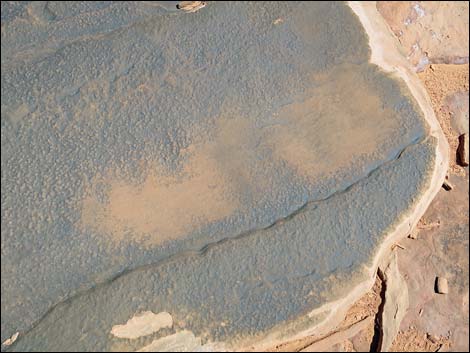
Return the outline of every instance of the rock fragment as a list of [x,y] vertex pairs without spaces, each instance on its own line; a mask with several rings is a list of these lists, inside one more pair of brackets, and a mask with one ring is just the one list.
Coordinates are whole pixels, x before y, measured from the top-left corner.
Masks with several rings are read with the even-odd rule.
[[446,191],[451,191],[453,189],[453,185],[450,183],[448,179],[445,179],[442,186]]
[[448,294],[449,292],[448,286],[448,282],[446,278],[442,277],[436,277],[436,292],[440,294]]
[[111,332],[112,335],[118,338],[130,339],[134,339],[152,334],[163,328],[172,327],[173,323],[172,317],[168,312],[163,312],[156,314],[150,311],[145,311],[145,312],[135,315],[124,324],[113,326]]
[[202,1],[183,1],[176,5],[177,9],[183,10],[184,12],[191,13],[195,12],[205,7],[206,6],[206,2]]
[[333,333],[313,343],[301,350],[301,352],[324,352],[328,351],[333,346],[353,337],[368,327],[374,321],[373,317],[369,316],[351,325],[345,329]]
[[17,339],[19,335],[19,332],[17,332],[14,334],[8,339],[3,342],[2,345],[7,346],[9,346],[13,344]]
[[418,237],[418,229],[416,226],[415,229],[414,227],[408,236],[408,238],[413,239],[417,239]]
[[398,263],[398,258],[397,251],[391,254],[390,262],[383,272],[385,280],[385,298],[381,316],[382,328],[382,334],[379,346],[381,352],[386,352],[391,351],[392,344],[399,331],[400,325],[409,307],[409,299],[408,288],[406,280],[399,270]]
[[399,248],[403,250],[405,250],[407,249],[403,246],[397,243],[396,243],[392,245],[392,250],[396,248]]
[[458,153],[459,161],[458,161],[461,166],[468,166],[469,164],[469,138],[468,133],[466,133],[459,136],[459,140]]

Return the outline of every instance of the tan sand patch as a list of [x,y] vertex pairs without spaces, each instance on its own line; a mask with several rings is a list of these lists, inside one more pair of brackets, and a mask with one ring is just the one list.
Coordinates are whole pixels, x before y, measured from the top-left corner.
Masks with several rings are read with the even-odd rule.
[[[168,176],[168,171],[155,163],[151,170],[143,171],[148,175],[142,184],[135,184],[124,178],[115,176],[117,171],[110,171],[108,176],[98,177],[92,182],[82,203],[82,213],[81,226],[92,229],[101,234],[109,234],[115,241],[132,240],[153,245],[179,238],[196,229],[229,216],[239,207],[238,199],[241,194],[250,192],[250,186],[256,186],[257,191],[268,189],[263,172],[250,168],[248,164],[254,165],[254,142],[253,134],[254,128],[249,120],[237,118],[221,118],[216,121],[214,129],[214,137],[204,135],[196,142],[181,152],[182,157],[187,160],[178,173]],[[96,187],[101,182],[108,189],[105,202],[99,200]],[[262,170],[262,162],[255,165]]]
[[408,330],[399,332],[394,341],[390,351],[393,352],[427,352],[448,351],[451,347],[451,343],[449,337],[436,336],[430,335],[424,332],[422,332],[416,329],[408,329]]
[[448,64],[468,62],[469,43],[467,39],[469,35],[469,5],[467,1],[377,1],[376,7],[400,42],[403,53],[416,70],[421,71],[427,63],[444,63]]
[[[255,207],[265,192],[275,189],[272,178],[280,162],[285,161],[295,172],[313,182],[332,176],[341,169],[351,167],[362,158],[381,158],[377,154],[378,147],[390,137],[398,122],[396,113],[384,108],[379,96],[369,88],[362,75],[353,67],[347,67],[323,76],[321,85],[312,90],[311,98],[282,107],[264,126],[256,126],[253,119],[221,116],[215,120],[213,131],[199,137],[199,141],[188,147],[181,155],[187,160],[177,175],[170,175],[157,164],[146,173],[147,177],[142,184],[136,185],[122,178],[106,176],[103,182],[108,186],[107,203],[100,202],[93,191],[84,201],[82,211],[82,225],[110,235],[118,241],[128,238],[153,245],[179,238],[196,229],[229,216],[239,208],[238,200],[246,196],[253,200],[251,207]],[[273,150],[274,159],[259,158],[263,151]]]
[[183,170],[179,175],[165,175],[160,167],[152,168],[144,182],[137,185],[121,178],[107,177],[104,181],[109,188],[107,195],[107,203],[100,202],[97,195],[93,193],[84,199],[82,206],[82,226],[93,229],[99,232],[111,235],[114,240],[120,241],[130,237],[136,241],[152,244],[159,244],[172,239],[176,239],[182,235],[209,223],[223,218],[230,215],[236,207],[236,200],[232,198],[229,184],[219,167],[214,160],[200,153],[192,153],[190,148],[187,153],[190,154],[188,162],[184,165]]
[[444,133],[450,145],[450,173],[457,175],[465,175],[464,168],[458,165],[456,158],[456,153],[459,143],[458,139],[459,133],[453,128],[451,123],[453,111],[448,106],[448,98],[461,93],[468,95],[469,89],[469,64],[459,65],[433,64],[426,67],[424,71],[418,74],[429,94],[434,111]]
[[[96,185],[91,185],[82,204],[82,226],[109,235],[116,241],[131,240],[153,245],[180,238],[211,223],[223,220],[233,214],[242,207],[256,207],[267,193],[279,189],[274,177],[283,161],[298,174],[312,183],[333,176],[339,171],[364,164],[365,159],[377,160],[384,157],[377,152],[379,146],[389,140],[400,121],[396,113],[383,105],[380,98],[370,87],[356,67],[345,67],[316,78],[319,85],[311,91],[310,98],[287,105],[282,108],[267,120],[224,115],[216,118],[211,130],[201,134],[187,149],[181,152],[181,160],[185,161],[178,172],[170,173],[155,162],[153,167],[146,167],[143,171],[147,178],[140,185],[118,176],[120,171],[112,171],[100,180],[106,187],[106,201],[100,200],[94,190]],[[250,200],[250,204],[240,205],[241,199]]]

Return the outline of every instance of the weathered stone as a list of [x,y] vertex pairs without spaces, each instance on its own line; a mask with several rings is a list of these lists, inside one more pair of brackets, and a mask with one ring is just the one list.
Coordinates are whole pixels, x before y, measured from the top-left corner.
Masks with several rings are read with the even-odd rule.
[[370,325],[374,321],[374,317],[367,317],[363,319],[342,330],[334,332],[334,333],[313,343],[307,347],[301,350],[301,352],[324,352],[329,351],[328,349],[335,345],[355,336]]
[[[325,321],[324,305],[360,293],[374,276],[378,249],[389,249],[391,233],[423,206],[441,180],[430,182],[441,163],[437,157],[438,141],[425,122],[422,110],[403,83],[370,62],[368,39],[359,20],[345,4],[280,2],[271,4],[215,2],[194,16],[178,15],[175,5],[144,2],[48,3],[40,6],[25,2],[2,2],[2,81],[2,247],[2,340],[17,331],[24,332],[11,350],[136,350],[175,344],[181,334],[195,347],[201,342],[231,344],[280,335],[280,327],[296,333]],[[135,340],[109,334],[142,311],[170,314],[174,322]],[[51,16],[35,16],[45,10]],[[272,25],[280,17],[283,25]]]
[[185,12],[192,13],[197,11],[200,9],[205,7],[206,6],[206,2],[202,1],[181,1],[177,6],[177,8],[182,10]]
[[9,338],[2,343],[2,345],[7,346],[9,346],[13,344],[17,339],[19,335],[19,332],[17,332],[14,334]]
[[381,315],[382,336],[380,342],[380,352],[389,352],[393,342],[400,328],[400,324],[408,309],[409,305],[408,287],[406,282],[398,267],[397,256],[397,252],[394,252],[390,258],[390,262],[383,272],[386,286],[384,303]]
[[459,144],[458,151],[459,161],[460,165],[464,166],[468,166],[469,164],[469,137],[468,133],[466,133],[459,136]]
[[417,239],[418,237],[419,231],[418,227],[414,227],[408,236],[408,238],[413,239]]
[[449,292],[448,282],[446,278],[442,277],[436,277],[436,292],[440,294],[448,294]]
[[453,184],[447,179],[445,179],[442,186],[446,191],[451,191],[453,188]]
[[152,334],[163,328],[170,327],[173,325],[172,316],[168,313],[164,312],[157,314],[155,314],[149,311],[147,312],[140,313],[127,321],[126,324],[116,325],[111,329],[111,334],[119,338],[134,339]]

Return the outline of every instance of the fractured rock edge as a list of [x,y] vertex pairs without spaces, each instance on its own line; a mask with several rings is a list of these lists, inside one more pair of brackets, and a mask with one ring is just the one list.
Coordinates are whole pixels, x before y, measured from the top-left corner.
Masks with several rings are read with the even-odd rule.
[[424,191],[414,207],[386,238],[374,258],[371,266],[366,269],[369,279],[358,285],[345,297],[339,300],[328,303],[308,314],[309,318],[326,314],[326,318],[318,324],[299,331],[287,338],[285,332],[290,328],[285,326],[276,327],[263,337],[244,342],[232,348],[238,351],[251,350],[266,350],[280,344],[314,335],[324,335],[332,331],[342,321],[350,307],[368,291],[372,288],[378,267],[386,268],[390,259],[392,245],[407,236],[417,224],[440,189],[445,178],[449,164],[449,146],[433,110],[430,99],[424,87],[404,57],[399,52],[399,43],[376,8],[376,2],[367,2],[349,1],[348,5],[358,17],[369,38],[369,46],[371,50],[370,62],[377,65],[383,70],[396,78],[403,80],[422,111],[429,128],[429,135],[437,139],[434,168],[432,172],[428,189]]
[[381,313],[381,327],[380,352],[389,352],[395,338],[399,331],[401,322],[406,314],[409,306],[409,301],[408,288],[405,279],[401,274],[398,267],[398,256],[396,251],[390,256],[390,262],[387,268],[383,271],[385,280],[385,295],[383,309]]
[[334,333],[324,338],[319,341],[313,343],[300,351],[303,352],[317,352],[328,351],[329,348],[336,344],[340,343],[345,340],[353,337],[369,326],[374,321],[374,317],[369,316],[351,325],[343,330]]

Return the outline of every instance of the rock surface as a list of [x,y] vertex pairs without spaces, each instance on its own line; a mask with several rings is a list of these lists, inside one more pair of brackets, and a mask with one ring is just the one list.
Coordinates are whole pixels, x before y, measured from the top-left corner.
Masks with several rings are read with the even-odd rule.
[[[430,206],[425,215],[410,233],[409,240],[400,242],[405,249],[398,251],[399,266],[409,288],[410,308],[393,343],[392,350],[399,352],[422,351],[432,352],[439,351],[469,351],[468,314],[468,226],[469,222],[468,199],[468,168],[460,167],[456,148],[459,134],[468,133],[468,65],[439,65],[433,64],[427,66],[420,76],[431,98],[435,113],[450,145],[450,178],[457,191],[449,193],[442,189]],[[358,335],[326,348],[330,351],[377,351],[382,328],[387,324],[381,321],[383,305],[387,289],[378,277],[373,289],[364,295],[349,311],[345,319],[338,327],[339,332],[367,317],[376,317],[375,323],[364,329]],[[311,336],[275,347],[275,351],[299,351],[313,342],[321,343],[328,338],[329,333],[324,336]],[[449,277],[456,288],[449,294],[452,298],[435,294],[435,273]],[[468,30],[468,21],[455,21],[455,17],[448,17],[440,24],[443,32],[448,28],[463,33]],[[377,7],[385,5],[390,8],[396,6],[411,8],[416,3],[378,2]],[[445,4],[458,9],[463,3],[450,2]],[[422,35],[426,35],[426,29],[421,26]],[[413,57],[407,58],[413,62]]]
[[459,135],[468,131],[469,121],[469,107],[468,103],[469,91],[469,64],[455,65],[441,65],[433,64],[425,67],[424,71],[418,74],[425,86],[430,97],[432,105],[435,111],[450,146],[450,167],[449,172],[456,175],[465,176],[465,170],[457,162],[456,153],[459,143]]
[[[421,111],[404,84],[368,62],[370,51],[362,25],[346,5],[339,3],[211,3],[202,11],[189,15],[145,2],[71,3],[24,3],[2,2],[2,107],[1,112],[2,162],[2,342],[18,330],[21,334],[11,350],[131,350],[174,343],[174,335],[184,335],[191,344],[207,349],[261,340],[281,328],[286,336],[322,322],[329,313],[315,310],[344,297],[371,277],[371,267],[382,243],[401,220],[412,212],[421,195],[428,189],[435,162],[437,141],[429,132]],[[110,334],[114,326],[122,324],[141,311],[169,312],[174,325],[135,340],[123,340]]]
[[[468,168],[464,176],[452,175],[450,179],[455,188],[453,192],[440,191],[422,219],[423,223],[430,224],[440,221],[440,225],[436,227],[420,227],[418,240],[407,239],[403,242],[408,249],[400,253],[399,266],[401,271],[406,278],[410,296],[410,308],[401,325],[401,331],[394,344],[395,351],[406,351],[414,349],[419,349],[427,351],[434,351],[441,345],[449,351],[467,351],[469,347],[469,260],[468,256],[469,248],[469,183]],[[435,293],[435,275],[447,278],[450,285],[449,295],[442,295]],[[440,337],[437,343],[418,341],[413,343],[413,338],[416,334],[419,338],[423,336]]]
[[457,64],[468,63],[469,43],[467,39],[469,35],[469,2],[450,1],[446,2],[438,1],[378,1],[377,8],[399,40],[403,48],[405,54],[417,71],[422,71],[429,63],[442,64]]
[[459,164],[462,166],[468,166],[469,164],[469,137],[468,133],[466,133],[459,136],[458,158]]

